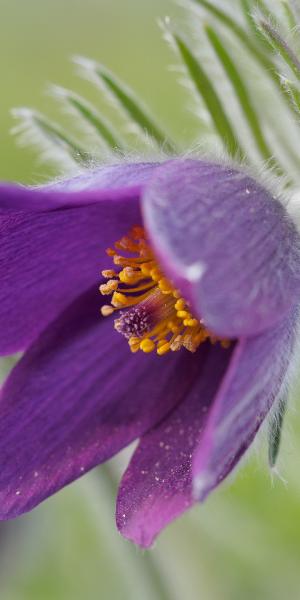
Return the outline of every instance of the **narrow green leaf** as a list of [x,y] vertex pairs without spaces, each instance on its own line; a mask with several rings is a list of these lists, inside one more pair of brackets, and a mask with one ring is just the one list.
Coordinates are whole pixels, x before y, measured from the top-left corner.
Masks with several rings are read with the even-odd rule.
[[75,162],[85,165],[89,164],[92,160],[92,156],[79,146],[58,124],[49,119],[39,112],[28,108],[22,108],[20,109],[14,109],[12,112],[14,117],[16,117],[21,123],[22,128],[29,134],[32,132],[33,139],[38,134],[41,142],[63,151]]
[[[269,41],[262,34],[259,29],[257,29],[255,22],[252,15],[253,9],[253,2],[250,0],[240,0],[241,4],[242,10],[247,21],[250,29],[261,45],[262,46],[262,50],[267,51],[272,51],[273,48]],[[264,3],[263,0],[256,0],[255,8],[260,10],[265,16],[271,15],[269,10]]]
[[269,161],[271,165],[276,166],[278,171],[282,174],[282,170],[274,158],[273,154],[266,141],[261,128],[259,119],[256,112],[246,86],[238,70],[229,54],[223,44],[220,37],[213,28],[212,26],[206,25],[205,30],[209,39],[218,58],[223,67],[228,78],[231,83],[248,124],[251,130],[257,147],[263,159]]
[[293,7],[291,6],[287,0],[281,0],[281,4],[286,17],[287,24],[290,30],[296,30],[298,27],[296,17],[293,11]]
[[299,27],[300,25],[300,9],[299,0],[286,0],[286,2],[290,7],[295,19],[297,27]]
[[78,58],[74,60],[83,68],[86,73],[94,76],[93,78],[115,99],[123,110],[138,127],[158,144],[171,153],[175,151],[175,147],[166,134],[161,130],[148,110],[136,96],[134,92],[126,85],[122,82],[118,80],[116,76],[109,70],[100,64],[90,60]]
[[257,20],[257,25],[265,35],[272,44],[275,51],[277,51],[283,60],[289,67],[299,81],[300,81],[300,62],[294,52],[284,40],[278,30],[273,27],[271,23],[263,19]]
[[[235,34],[235,35],[246,48],[265,70],[268,75],[273,81],[277,87],[281,89],[281,80],[273,61],[254,43],[252,41],[248,33],[232,18],[224,11],[214,5],[208,0],[191,0],[195,3],[203,7],[228,29]],[[293,110],[290,100],[287,95],[283,95],[287,102],[289,108]]]
[[293,103],[294,109],[297,116],[299,119],[300,113],[300,91],[298,87],[291,81],[286,78],[282,77],[282,86],[285,93],[288,94],[291,99]]
[[282,430],[287,407],[288,394],[286,394],[280,401],[277,408],[275,413],[273,414],[269,429],[269,451],[268,449],[269,463],[270,467],[273,468],[276,464],[279,452],[282,435]]
[[210,115],[216,130],[229,154],[234,157],[244,157],[244,152],[240,145],[229,120],[226,114],[221,101],[210,79],[207,75],[198,61],[182,38],[176,33],[172,33],[173,40],[189,74],[198,92],[202,98]]
[[55,95],[65,101],[67,105],[74,109],[76,113],[80,115],[84,121],[90,125],[97,133],[107,146],[113,150],[123,149],[123,145],[114,131],[112,127],[103,116],[102,117],[93,106],[83,98],[77,94],[69,90],[55,86],[53,89]]
[[208,0],[192,0],[197,4],[202,6],[220,22],[236,35],[236,36],[242,43],[269,73],[273,80],[278,82],[278,78],[275,69],[273,61],[263,53],[260,49],[250,38],[248,33],[229,15],[224,11],[213,4]]

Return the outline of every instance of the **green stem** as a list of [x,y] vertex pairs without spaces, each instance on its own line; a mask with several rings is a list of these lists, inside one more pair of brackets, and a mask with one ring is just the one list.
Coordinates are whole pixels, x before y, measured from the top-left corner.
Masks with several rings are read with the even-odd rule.
[[[138,567],[139,573],[143,572],[148,583],[151,583],[155,596],[154,595],[155,600],[173,600],[173,596],[167,584],[165,582],[161,570],[152,556],[151,550],[144,554],[135,552],[134,557],[134,561]],[[110,464],[106,463],[100,467],[99,472],[101,479],[105,481],[106,487],[112,504],[114,504],[118,485],[118,483]]]

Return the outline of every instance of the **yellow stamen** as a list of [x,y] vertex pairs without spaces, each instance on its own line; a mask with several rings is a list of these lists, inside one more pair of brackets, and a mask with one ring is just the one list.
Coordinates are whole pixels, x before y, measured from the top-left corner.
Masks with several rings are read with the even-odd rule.
[[157,348],[157,354],[160,356],[162,356],[170,351],[171,347],[170,343],[167,342],[161,345]]
[[177,300],[174,307],[177,311],[180,311],[185,309],[186,304],[184,299],[181,298]]
[[151,339],[145,338],[140,344],[140,348],[144,353],[148,353],[152,352],[155,348],[155,344]]
[[202,321],[195,318],[191,311],[188,303],[165,276],[156,260],[142,227],[136,225],[128,234],[115,243],[114,248],[108,248],[107,253],[116,265],[122,267],[118,273],[113,269],[102,270],[102,276],[109,280],[99,288],[102,295],[112,295],[111,305],[102,306],[101,312],[104,317],[109,316],[115,312],[121,310],[119,318],[115,320],[115,328],[127,338],[131,352],[135,353],[140,350],[147,354],[155,350],[159,356],[185,348],[191,352],[195,352],[201,343],[210,340],[212,344],[219,342],[224,349],[230,345],[230,341],[217,338],[208,331]]
[[101,312],[102,316],[106,317],[112,315],[114,311],[114,308],[112,306],[108,305],[103,305],[101,308]]
[[107,284],[100,285],[99,290],[102,295],[110,295],[115,291],[117,290],[118,286],[118,281],[116,280],[111,280],[106,283]]
[[107,279],[111,279],[118,276],[116,272],[113,270],[103,270],[101,273],[103,277]]

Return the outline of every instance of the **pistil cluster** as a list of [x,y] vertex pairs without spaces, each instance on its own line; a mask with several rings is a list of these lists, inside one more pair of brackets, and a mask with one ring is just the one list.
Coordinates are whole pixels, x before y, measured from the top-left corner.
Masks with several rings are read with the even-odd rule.
[[107,248],[107,254],[112,258],[115,268],[102,271],[102,276],[108,281],[99,288],[102,295],[112,295],[111,304],[102,306],[101,312],[104,317],[111,315],[115,312],[119,312],[119,316],[115,320],[115,329],[128,339],[130,350],[134,353],[140,350],[146,353],[154,351],[161,356],[171,351],[177,351],[184,347],[191,352],[195,352],[202,342],[209,340],[213,343],[220,342],[225,348],[229,344],[227,340],[221,340],[210,334],[201,321],[194,317],[190,310],[188,303],[165,276],[155,258],[144,229],[136,225],[128,234],[115,243],[113,248]]

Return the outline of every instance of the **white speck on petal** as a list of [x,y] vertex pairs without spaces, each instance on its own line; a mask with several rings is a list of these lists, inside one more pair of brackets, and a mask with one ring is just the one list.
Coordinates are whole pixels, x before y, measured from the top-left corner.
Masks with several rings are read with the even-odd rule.
[[185,275],[187,279],[191,282],[196,282],[200,281],[204,274],[206,270],[206,266],[205,265],[202,261],[199,261],[185,268]]

